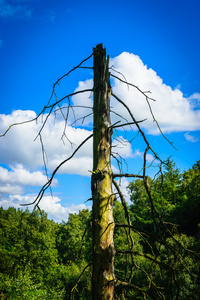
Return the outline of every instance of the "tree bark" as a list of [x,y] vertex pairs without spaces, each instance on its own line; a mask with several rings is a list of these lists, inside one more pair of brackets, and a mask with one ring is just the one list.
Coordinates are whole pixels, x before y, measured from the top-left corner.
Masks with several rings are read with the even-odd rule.
[[112,173],[110,160],[111,154],[111,148],[112,132],[110,120],[110,99],[111,95],[110,76],[108,69],[109,57],[106,57],[106,51],[100,43],[94,50],[94,97],[93,112],[94,116],[93,131],[93,171],[91,183],[93,203],[93,207],[92,211],[93,217],[93,263],[92,286],[92,300],[108,300],[115,299],[114,292],[115,277],[114,274],[114,241],[113,236],[114,230],[113,207],[114,196],[112,190]]

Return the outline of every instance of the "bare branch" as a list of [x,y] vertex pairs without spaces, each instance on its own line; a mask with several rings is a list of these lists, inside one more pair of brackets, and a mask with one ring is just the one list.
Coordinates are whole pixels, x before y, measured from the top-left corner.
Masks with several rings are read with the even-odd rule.
[[43,110],[40,113],[36,119],[42,114],[44,113],[46,109],[50,109],[50,111],[47,115],[39,132],[35,139],[35,141],[43,129],[47,121],[53,110],[53,108],[65,99],[77,94],[78,94],[90,91],[90,92],[94,90],[92,89],[84,89],[86,90],[77,91],[73,93],[69,94],[65,96],[59,100],[58,100],[54,103],[50,105],[45,106]]
[[[48,181],[49,179],[49,178],[47,170],[47,160],[48,160],[44,145],[43,142],[41,134],[40,136],[40,141],[42,149],[43,162],[44,164],[45,172],[47,179]],[[52,192],[51,193],[52,195]]]
[[85,267],[81,273],[74,287],[72,288],[71,293],[71,299],[74,299],[74,293],[77,288],[77,286],[81,278],[88,267],[92,265],[92,263],[89,263],[89,264],[85,266]]
[[54,177],[62,165],[64,164],[71,159],[82,146],[94,135],[92,134],[86,138],[75,150],[70,157],[69,157],[60,163],[53,172],[50,178],[46,183],[41,189],[36,198],[32,203],[25,204],[21,204],[21,206],[33,205],[33,204],[37,203],[37,205],[38,205],[42,198],[44,194],[44,193],[51,184]]
[[[122,204],[124,209],[125,215],[126,218],[129,226],[129,235],[131,243],[130,251],[131,251],[133,251],[134,243],[133,238],[131,232],[131,227],[132,225],[131,220],[128,209],[126,203],[126,202],[122,193],[118,185],[114,179],[113,178],[113,183],[120,197],[121,201]],[[133,275],[133,272],[135,264],[133,254],[130,252],[131,256],[132,263],[131,270],[129,277],[128,282],[130,282]]]
[[93,67],[79,67],[81,70],[81,68],[84,69],[89,69],[93,70]]
[[[129,83],[128,83],[126,78],[123,73],[120,72],[114,69],[112,65],[110,68],[110,69],[119,74],[124,78],[126,85],[127,83],[128,91],[129,89]],[[120,79],[118,77],[115,78]],[[115,77],[114,75],[113,77]],[[112,74],[111,75],[112,77]]]
[[63,78],[67,76],[76,69],[77,69],[78,67],[79,69],[82,64],[93,56],[93,52],[92,54],[82,61],[75,67],[73,68],[68,72],[62,76],[55,82],[53,86],[53,90],[50,98],[48,102],[49,104],[53,96],[55,89],[55,87],[58,83],[59,85],[59,83]]
[[37,119],[38,117],[35,118],[30,120],[23,121],[18,123],[14,123],[10,125],[6,131],[2,134],[0,136],[1,137],[5,136],[10,129],[14,126],[25,124],[35,121],[37,121]]
[[113,178],[120,177],[129,177],[132,178],[130,177],[139,178],[143,179],[144,177],[141,175],[131,174],[125,173],[123,174],[113,174]]
[[125,107],[131,117],[134,122],[135,122],[136,126],[141,134],[146,144],[151,150],[157,160],[158,159],[160,162],[161,160],[155,152],[151,147],[144,133],[141,129],[139,125],[135,119],[132,113],[127,105],[118,97],[114,94],[112,92],[112,96]]
[[[17,123],[11,124],[7,130],[2,134],[0,136],[1,137],[5,136],[8,131],[14,126],[29,123],[34,121],[38,121],[37,120],[41,114],[42,115],[45,111],[45,110],[52,107],[52,105],[49,105],[50,102],[54,94],[56,98],[56,102],[53,104],[53,108],[54,107],[59,103],[65,99],[67,97],[72,96],[75,94],[77,94],[77,92],[71,94],[65,97],[58,101],[57,100],[57,96],[55,92],[55,87],[63,78],[67,76],[76,69],[79,68],[82,64],[93,56],[93,53],[85,59],[80,62],[77,66],[73,68],[68,72],[59,78],[53,85],[53,90],[49,100],[47,106],[45,106],[41,112],[37,115],[37,117],[31,120],[29,120]],[[46,119],[45,122],[45,124],[49,116],[50,113],[51,115],[52,110],[51,110]],[[37,136],[38,137],[41,132],[41,129],[39,133]],[[92,91],[91,88],[90,90],[86,90],[88,91]],[[88,67],[83,67],[86,68],[90,68]],[[90,69],[93,69],[91,66]],[[44,127],[43,125],[42,129]]]
[[[145,92],[144,92],[135,85],[134,85],[130,83],[128,83],[119,78],[114,75],[110,75],[120,80],[121,81],[130,85],[137,89],[138,91],[144,95],[150,110],[151,116],[152,114],[153,122],[155,122],[159,130],[162,135],[171,145],[171,146],[177,150],[173,144],[173,142],[172,142],[168,139],[167,138],[162,131],[157,120],[156,120],[154,115],[150,104],[149,101],[150,100],[156,101],[155,99],[151,98],[145,94],[150,92],[149,91]],[[115,96],[113,93],[111,94],[119,101]],[[122,99],[121,101],[123,102]]]
[[117,128],[126,126],[131,125],[138,123],[140,123],[145,121],[148,119],[142,119],[144,120],[134,122],[130,122],[118,125],[112,126],[112,128]]
[[128,124],[128,120],[121,115],[117,113],[116,112],[111,110],[110,112],[121,118],[127,122]]
[[[124,162],[127,166],[128,169],[128,165],[126,161],[119,153],[115,152],[112,151],[111,155],[117,162],[120,172],[121,174],[122,170],[122,166],[123,166],[122,162]],[[119,156],[119,160],[117,157],[115,156]]]
[[148,93],[151,91],[144,92],[137,86],[133,84],[123,80],[120,78],[116,76],[111,73],[110,75],[115,78],[119,80],[124,83],[126,83],[126,84],[131,86],[135,88],[141,93],[146,97],[144,98],[147,98],[153,101],[157,101],[156,100],[152,98],[147,96],[146,93]]
[[137,252],[138,251],[128,250],[117,250],[116,253],[127,254],[127,253],[129,254],[133,253],[132,254],[140,256],[146,258],[151,261],[161,266],[166,269],[168,269],[168,267],[160,261],[155,259],[152,257],[143,253]]
[[70,105],[70,108],[69,106],[65,106],[59,107],[59,108],[54,110],[54,113],[61,110],[65,109],[72,108],[72,106],[73,106],[73,110],[75,108],[83,108],[88,109],[92,109],[94,108],[90,106],[78,105],[74,105]]
[[77,119],[72,123],[71,124],[72,127],[75,123],[76,125],[76,122],[79,122],[77,121],[82,120],[82,124],[83,124],[85,119],[90,116],[94,114],[92,113],[94,112],[90,113],[84,116]]
[[139,287],[138,286],[133,284],[134,283],[122,281],[118,280],[116,280],[116,286],[120,285],[125,286],[131,287],[137,290],[143,294],[144,295],[144,299],[146,300],[147,298],[145,297],[149,297],[148,293],[143,289]]
[[[0,136],[1,137],[5,136],[10,129],[15,126],[25,124],[30,123],[34,121],[37,121],[40,116],[44,113],[46,109],[50,109],[50,110],[45,119],[42,126],[37,135],[35,139],[33,140],[36,140],[40,135],[47,121],[53,110],[53,108],[65,99],[72,96],[80,93],[89,92],[89,91],[91,92],[94,90],[92,89],[84,89],[86,90],[77,91],[73,93],[69,94],[61,99],[56,101],[56,102],[51,105],[49,105],[45,106],[41,112],[34,118],[33,119],[20,122],[11,124],[6,131],[2,134]],[[60,108],[59,109],[60,111]]]

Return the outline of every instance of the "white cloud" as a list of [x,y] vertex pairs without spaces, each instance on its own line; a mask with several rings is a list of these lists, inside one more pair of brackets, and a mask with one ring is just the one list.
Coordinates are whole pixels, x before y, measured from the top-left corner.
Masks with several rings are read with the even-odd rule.
[[[185,98],[183,97],[183,93],[178,89],[173,90],[171,87],[164,84],[162,79],[157,75],[155,71],[147,67],[137,55],[125,52],[110,61],[111,63],[117,71],[122,73],[128,82],[132,83],[137,86],[143,91],[152,91],[148,95],[156,100],[156,102],[150,101],[154,114],[163,132],[168,133],[182,131],[194,131],[200,129],[200,110],[194,110],[191,104],[191,99]],[[149,119],[145,122],[140,125],[146,129],[148,133],[153,134],[159,133],[155,123],[154,123],[144,96],[132,87],[126,85],[116,79],[114,82],[113,92],[117,95],[129,106],[137,121],[147,118]],[[115,100],[113,98],[112,105],[118,113],[123,115],[130,120],[127,113],[119,103],[114,104]],[[111,70],[112,73],[120,78],[124,79],[121,75]],[[192,96],[199,97],[199,93],[196,93]]]
[[[34,138],[35,138],[39,129],[39,123],[38,125],[34,123],[28,123],[23,125],[13,126],[10,130],[5,137],[1,137],[0,150],[0,162],[5,163],[9,165],[13,165],[17,163],[25,165],[33,168],[42,164],[41,147],[39,141],[34,142]],[[0,115],[0,132],[3,133],[8,129],[11,124],[21,122],[35,118],[36,116],[35,112],[31,111],[26,111],[18,110],[9,115]]]
[[[41,186],[46,183],[47,179],[45,175],[40,171],[30,172],[27,170],[21,165],[16,165],[16,167],[11,167],[11,170],[9,170],[0,166],[0,193],[13,194],[23,194],[24,192],[24,187],[27,186]],[[53,185],[57,184],[57,180],[53,180]]]
[[28,185],[35,186],[39,185],[44,184],[46,180],[46,176],[42,174],[43,173],[39,171],[31,172],[27,171],[22,165],[17,165],[17,166],[12,168],[12,171],[8,171],[8,170],[0,166],[0,182],[5,183],[7,182],[20,184],[23,185]]
[[[200,130],[200,114],[199,107],[200,93],[195,93],[188,98],[184,98],[182,93],[178,88],[174,89],[164,84],[162,79],[158,76],[154,70],[147,68],[138,56],[125,52],[111,60],[111,65],[114,65],[115,69],[124,74],[128,82],[132,82],[144,91],[152,91],[149,95],[156,99],[156,102],[151,101],[151,105],[155,116],[164,132],[187,131],[185,138],[191,142],[197,142],[196,138],[189,134],[190,131]],[[6,164],[9,170],[4,167],[0,167],[0,192],[23,196],[24,190],[26,186],[35,186],[44,184],[46,178],[44,174],[40,171],[43,165],[43,159],[39,137],[35,142],[34,140],[43,123],[41,117],[37,122],[27,123],[23,125],[13,126],[5,136],[1,137],[0,150],[0,163]],[[67,125],[60,114],[56,120],[54,116],[50,116],[42,132],[43,141],[48,160],[46,165],[51,173],[63,160],[70,156],[79,144],[91,134],[92,116],[87,116],[92,112],[91,108],[93,104],[92,94],[89,92],[85,94],[80,94],[73,96],[71,100],[75,106],[82,105],[80,109],[75,108],[70,113]],[[134,115],[137,120],[148,119],[145,123],[141,123],[141,127],[151,134],[157,134],[158,130],[153,120],[144,96],[135,89],[117,80],[113,80],[113,92],[129,106]],[[92,138],[75,154],[72,160],[63,165],[59,171],[60,173],[77,174],[86,176],[90,176],[88,170],[92,170]],[[4,133],[11,124],[28,120],[33,119],[37,116],[34,111],[24,111],[18,110],[9,115],[0,115],[0,133]],[[120,136],[118,138],[122,140],[122,143],[113,142],[113,148],[121,157],[126,158],[132,157],[142,159],[144,154],[138,149],[132,150],[131,144],[124,138]],[[115,99],[111,99],[111,109],[122,115],[130,121],[127,111]],[[91,89],[94,82],[90,79],[79,83],[76,91],[80,90]],[[51,205],[60,212],[60,215],[64,215],[66,211],[60,204],[59,198],[53,198]],[[86,116],[78,122],[79,128],[74,128],[70,126],[73,122],[74,112],[77,119]],[[112,124],[119,120],[118,116],[112,113]],[[153,161],[153,155],[147,154],[147,162]],[[61,140],[65,128],[64,144]],[[123,79],[120,74],[110,71]],[[123,187],[128,184],[125,179]],[[0,5],[5,2],[0,0]],[[15,197],[15,201],[20,198]],[[124,123],[124,119],[120,120]],[[64,103],[62,107],[66,106]]]
[[187,133],[184,134],[185,137],[187,141],[194,143],[199,141],[199,138],[197,138],[191,135],[187,132]]
[[[38,120],[37,124],[34,122],[21,125],[13,126],[3,139],[0,145],[0,162],[4,163],[13,168],[16,164],[23,165],[26,170],[36,170],[43,166],[43,159],[41,146],[39,138],[35,141],[34,140],[40,128],[41,124]],[[91,131],[81,128],[73,128],[70,126],[66,126],[66,137],[72,142],[72,146],[65,137],[64,139],[64,143],[60,140],[65,126],[64,121],[60,119],[56,121],[52,115],[48,120],[42,133],[43,142],[47,159],[47,166],[50,171],[53,171],[61,162],[70,157],[73,152],[91,133]],[[77,174],[89,176],[88,170],[92,170],[92,157],[93,147],[91,138],[81,148],[70,161],[63,165],[59,171],[61,173]],[[34,112],[30,111],[22,111],[18,110],[9,115],[0,115],[0,130],[2,134],[11,124],[27,120],[34,119],[36,116]],[[117,145],[117,141],[113,142],[114,151],[125,158],[132,156],[131,144],[121,136],[117,138],[122,142]]]
[[[91,174],[87,171],[92,170],[92,157],[86,157],[82,156],[84,157],[77,157],[79,158],[74,157],[61,167],[58,173],[77,174],[85,176],[91,176]],[[53,165],[55,167],[61,163],[61,160],[59,159],[55,159],[50,163],[51,169]]]
[[[147,67],[138,56],[128,52],[124,52],[114,59],[110,59],[110,65],[116,70],[124,75],[125,77],[111,69],[111,73],[128,82],[132,83],[143,91],[149,91],[148,96],[156,100],[156,101],[149,100],[155,117],[164,133],[167,133],[183,131],[193,131],[200,130],[200,114],[199,105],[200,93],[195,93],[188,98],[184,97],[179,85],[174,89],[167,85],[162,80],[153,69]],[[138,90],[111,77],[113,84],[113,92],[127,104],[132,112],[136,120],[148,119],[139,125],[150,134],[158,134],[159,132],[155,122],[154,122],[145,98]],[[88,106],[92,106],[91,92],[86,94],[79,94],[73,97],[72,97],[74,104]],[[112,97],[111,100],[111,110],[131,121],[129,114],[123,106]],[[77,90],[92,88],[92,80],[87,80],[79,83]],[[89,114],[92,110],[82,109],[76,114],[78,118],[82,116],[84,111],[85,115]],[[112,124],[119,120],[119,118],[116,114],[112,113]],[[84,124],[87,125],[92,122],[92,117],[84,119]],[[125,120],[120,119],[124,124]]]
[[[43,159],[39,137],[35,142],[34,140],[41,126],[41,122],[37,123],[33,122],[12,127],[5,137],[1,137],[0,150],[0,162],[12,166],[15,164],[22,164],[28,169],[36,169],[43,166]],[[48,161],[48,166],[51,171],[57,166],[57,163],[62,161],[69,157],[80,143],[92,133],[87,130],[79,128],[75,129],[69,126],[66,127],[66,136],[73,144],[73,148],[66,138],[64,138],[64,144],[61,139],[65,125],[63,120],[56,121],[52,115],[48,120],[42,134],[45,151]],[[0,115],[0,130],[2,134],[11,124],[35,118],[35,113],[30,111],[21,111],[14,111],[11,115]],[[80,166],[84,167],[84,165],[88,166],[88,162],[92,156],[92,142],[88,140],[88,143],[81,148],[79,152],[75,156],[75,158],[81,158],[81,162]],[[69,173],[72,173],[72,165],[65,165],[65,171],[69,170]],[[79,174],[84,174],[81,169]],[[78,170],[78,166],[73,168]],[[75,159],[73,164],[76,164]]]
[[[91,92],[87,92],[83,93],[77,94],[72,97],[72,101],[74,106],[82,106],[78,108],[75,108],[74,110],[76,118],[77,119],[81,118],[80,119],[80,121],[76,123],[80,126],[84,125],[85,126],[91,125],[93,121],[93,115],[91,115],[92,111],[93,103],[93,98],[92,100],[93,93]],[[84,81],[79,81],[78,86],[75,90],[75,92],[93,88],[93,81],[94,80],[90,79],[83,82]],[[72,112],[71,117],[71,122],[74,122],[74,117]],[[86,117],[83,119],[84,115]]]
[[43,210],[48,214],[48,218],[51,219],[55,220],[57,222],[62,222],[62,220],[67,221],[70,212],[71,213],[77,213],[81,210],[86,209],[91,209],[91,207],[88,207],[84,204],[76,205],[72,203],[70,206],[66,207],[62,206],[60,202],[62,200],[57,197],[46,196],[41,200],[40,207]]
[[[40,204],[40,208],[45,211],[48,215],[48,219],[52,219],[56,222],[68,221],[67,220],[70,213],[78,213],[83,209],[90,209],[91,211],[91,206],[87,206],[83,204],[78,205],[72,204],[69,206],[65,207],[61,205],[61,201],[58,197],[44,196],[41,201]],[[21,206],[21,204],[26,204],[31,203],[35,200],[35,196],[33,195],[25,195],[27,196],[15,194],[17,195],[9,195],[8,197],[4,196],[1,197],[0,205],[5,209],[12,206],[13,207],[22,209],[26,209],[27,207],[31,212],[34,206],[33,205],[29,206]]]
[[[43,166],[43,158],[41,146],[39,138],[35,141],[34,140],[42,124],[41,119],[36,123],[35,121],[11,127],[5,136],[1,137],[0,150],[0,163],[4,164],[0,169],[0,193],[18,194],[22,195],[26,187],[35,186],[42,186],[46,181],[45,173],[40,170]],[[48,171],[49,175],[63,161],[70,157],[79,144],[91,134],[91,131],[81,128],[73,128],[70,126],[65,126],[65,122],[61,119],[55,120],[55,118],[50,116],[46,125],[42,132],[43,144],[44,144]],[[91,176],[89,170],[92,170],[92,161],[93,143],[91,137],[74,156],[72,159],[67,162],[59,169],[58,173],[75,174],[86,176]],[[34,119],[37,115],[32,111],[24,111],[18,110],[9,115],[0,115],[0,133],[4,133],[10,125],[16,123]],[[124,158],[131,157],[132,154],[131,145],[125,138],[119,137],[123,142],[113,149]],[[72,142],[72,146],[65,137],[64,144],[61,140],[64,128],[66,129],[66,136]],[[113,146],[117,145],[115,140]],[[7,167],[5,168],[5,163]]]
[[[2,183],[0,183],[0,194],[8,194],[13,195],[11,194],[16,194],[16,193],[21,195],[22,194],[24,193],[24,188],[21,186],[14,184],[6,183],[2,185]],[[1,204],[1,200],[0,202]]]

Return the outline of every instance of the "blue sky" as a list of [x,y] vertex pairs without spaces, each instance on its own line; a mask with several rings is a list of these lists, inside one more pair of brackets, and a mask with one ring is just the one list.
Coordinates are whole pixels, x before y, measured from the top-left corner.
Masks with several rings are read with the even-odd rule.
[[[142,96],[113,80],[113,92],[119,95],[130,106],[137,119],[149,118],[142,127],[155,150],[163,160],[171,155],[180,170],[186,170],[199,160],[200,132],[200,82],[199,71],[200,67],[199,52],[200,4],[196,1],[149,1],[145,0],[135,1],[74,1],[18,0],[12,1],[0,0],[0,85],[1,89],[0,114],[0,129],[2,134],[11,123],[34,118],[49,100],[53,84],[60,77],[92,53],[92,48],[102,42],[110,57],[110,65],[125,75],[127,79],[140,87],[144,91],[151,90],[151,96],[157,100],[152,105],[155,116],[164,132],[178,150],[171,147],[155,129],[145,101]],[[46,179],[42,163],[41,146],[38,140],[33,142],[41,123],[13,127],[6,136],[0,139],[0,205],[6,208],[10,206],[20,207],[19,205],[33,200]],[[90,141],[73,160],[60,171],[55,180],[52,187],[54,198],[47,192],[40,206],[46,210],[50,218],[59,221],[67,219],[69,213],[90,206],[91,202],[83,203],[91,197],[90,186],[90,173],[87,171],[92,169],[92,141]],[[43,133],[43,137],[48,157],[48,169],[50,174],[60,160],[65,159],[73,150],[65,139],[65,146],[60,139],[63,128],[63,121],[59,115],[56,120],[52,117]],[[120,146],[117,151],[126,158],[127,164],[123,164],[123,170],[137,173],[141,170],[144,145],[139,136],[130,146],[129,140],[137,133],[128,131],[126,135],[122,131],[118,134],[124,138],[124,147]],[[77,89],[92,88],[92,71],[80,69],[63,80],[57,90],[58,98],[73,92]],[[84,124],[78,123],[76,129],[71,128],[72,116],[70,116],[66,134],[77,145],[91,133],[91,119],[87,117]],[[91,93],[70,99],[76,104],[92,103]],[[112,106],[116,111],[121,112],[119,105],[112,99]],[[121,182],[124,194],[128,180]],[[81,110],[76,112],[76,116],[88,113]],[[84,65],[92,67],[92,58]],[[113,161],[113,167],[116,171],[117,166]],[[150,174],[157,171],[154,167]],[[117,117],[112,115],[114,123]],[[149,164],[153,157],[149,156]]]

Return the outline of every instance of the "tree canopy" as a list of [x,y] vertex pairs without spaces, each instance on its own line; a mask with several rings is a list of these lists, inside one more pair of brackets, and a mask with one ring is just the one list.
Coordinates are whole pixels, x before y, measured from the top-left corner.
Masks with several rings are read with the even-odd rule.
[[[133,230],[134,250],[134,269],[132,285],[126,286],[120,284],[116,285],[116,299],[123,299],[186,299],[199,299],[200,295],[199,289],[200,261],[198,254],[200,243],[199,227],[200,223],[200,200],[199,196],[200,178],[200,160],[188,170],[181,173],[177,168],[174,162],[170,161],[163,174],[163,178],[159,177],[154,180],[150,179],[152,194],[156,210],[164,223],[169,225],[171,229],[170,233],[161,228],[159,233],[154,222],[160,222],[158,217],[152,218],[151,204],[141,180],[137,179],[130,182],[128,188],[130,195],[131,203],[128,207]],[[27,210],[23,211],[12,207],[5,209],[0,207],[0,299],[91,299],[91,268],[90,264],[92,253],[91,211],[83,210],[76,214],[70,214],[68,221],[58,224],[48,218],[43,211],[43,218],[37,210],[32,213]],[[115,236],[115,267],[116,277],[123,282],[128,281],[132,265],[132,256],[129,252],[131,241],[129,235],[128,223],[121,203],[116,200],[114,204]],[[128,228],[119,225],[124,223]],[[85,273],[80,276],[85,268]],[[163,234],[162,239],[159,234]]]

